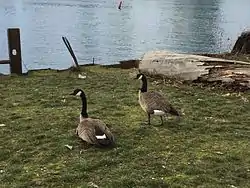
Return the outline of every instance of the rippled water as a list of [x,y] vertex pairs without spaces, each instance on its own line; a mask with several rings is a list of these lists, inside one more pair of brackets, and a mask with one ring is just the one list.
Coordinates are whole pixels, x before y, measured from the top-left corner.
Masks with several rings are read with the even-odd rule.
[[[125,0],[122,6],[122,10],[117,10],[118,0],[0,0],[0,59],[8,59],[7,44],[7,28],[14,27],[21,27],[22,53],[23,62],[28,69],[51,68],[66,68],[72,65],[72,60],[70,55],[61,39],[62,36],[66,36],[70,42],[80,63],[91,63],[94,56],[97,63],[106,64],[114,63],[120,60],[135,58],[139,58],[146,52],[150,50],[161,49],[165,49],[178,52],[220,52],[229,50],[241,32],[250,26],[249,17],[250,19],[250,0],[240,0],[236,1],[228,0],[131,0]],[[8,72],[8,65],[0,65],[0,72]],[[22,68],[26,71],[25,67]]]

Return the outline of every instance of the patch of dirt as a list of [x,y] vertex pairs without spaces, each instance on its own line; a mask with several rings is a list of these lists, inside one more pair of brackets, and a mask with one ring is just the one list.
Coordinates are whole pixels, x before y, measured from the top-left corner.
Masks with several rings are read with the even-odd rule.
[[234,91],[241,91],[241,92],[250,90],[250,66],[236,65],[225,65],[224,63],[224,66],[217,66],[210,68],[209,69],[209,73],[205,75],[201,75],[198,79],[194,80],[193,83],[201,83],[204,85],[209,85],[226,88],[226,89]]

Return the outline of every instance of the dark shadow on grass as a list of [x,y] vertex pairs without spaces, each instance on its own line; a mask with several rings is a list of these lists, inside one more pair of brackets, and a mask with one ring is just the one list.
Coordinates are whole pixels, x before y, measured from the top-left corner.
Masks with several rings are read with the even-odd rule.
[[117,143],[113,144],[114,145],[103,146],[93,145],[86,142],[82,140],[75,135],[75,139],[79,140],[77,142],[78,145],[75,147],[77,148],[81,151],[82,150],[87,150],[92,149],[97,150],[95,149],[99,150],[103,150],[103,151],[107,150],[111,150],[117,147]]

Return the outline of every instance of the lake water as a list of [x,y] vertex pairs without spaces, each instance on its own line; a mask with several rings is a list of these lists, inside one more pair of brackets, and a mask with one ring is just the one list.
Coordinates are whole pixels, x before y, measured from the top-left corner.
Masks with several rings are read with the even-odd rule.
[[[119,0],[0,0],[0,59],[8,59],[7,42],[7,28],[18,27],[21,29],[21,39],[22,49],[23,69],[55,68],[59,69],[66,68],[72,65],[72,59],[61,38],[62,36],[66,36],[70,42],[80,64],[91,63],[94,56],[96,63],[105,64],[111,64],[123,60],[143,57],[143,53],[151,50],[164,49],[179,52],[222,52],[230,50],[238,36],[244,30],[248,29],[250,25],[250,0],[240,0],[236,1],[230,0],[123,0],[122,9],[118,11]],[[7,65],[0,65],[0,72],[4,73],[8,73],[9,69]]]

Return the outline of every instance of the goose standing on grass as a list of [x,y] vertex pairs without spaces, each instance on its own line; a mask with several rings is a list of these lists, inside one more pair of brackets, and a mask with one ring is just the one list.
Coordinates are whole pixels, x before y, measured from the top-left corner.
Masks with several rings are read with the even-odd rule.
[[147,79],[145,75],[141,73],[139,74],[137,74],[136,79],[141,80],[142,80],[142,86],[139,90],[139,103],[142,109],[147,113],[148,117],[148,123],[150,126],[150,116],[153,115],[160,116],[161,120],[161,125],[163,125],[163,116],[166,116],[168,113],[177,116],[179,120],[180,114],[163,96],[159,93],[154,91],[147,91]]
[[80,114],[80,121],[76,130],[76,134],[83,140],[90,144],[100,146],[98,147],[105,146],[111,146],[115,144],[113,135],[109,129],[104,122],[103,123],[100,119],[96,119],[88,117],[87,108],[87,101],[86,96],[83,90],[79,89],[75,89],[70,95],[80,96],[80,97],[82,101],[82,110]]

